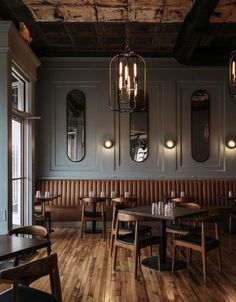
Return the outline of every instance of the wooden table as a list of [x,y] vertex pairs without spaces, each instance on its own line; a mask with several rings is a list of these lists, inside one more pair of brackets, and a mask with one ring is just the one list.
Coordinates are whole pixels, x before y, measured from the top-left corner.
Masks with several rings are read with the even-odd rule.
[[[40,203],[41,207],[41,211],[44,221],[44,225],[46,228],[46,215],[45,204],[49,201],[53,200],[59,197],[61,197],[61,194],[56,194],[54,195],[49,195],[48,197],[42,196],[44,195],[37,197],[35,197],[35,204]],[[51,228],[51,218],[50,216],[49,223],[49,233],[53,232],[53,230]]]
[[[194,209],[178,207],[174,207],[173,210],[166,215],[163,210],[160,214],[152,214],[152,210],[151,206],[144,206],[146,207],[141,207],[119,210],[119,212],[143,217],[148,218],[156,219],[160,221],[160,231],[161,241],[160,254],[161,270],[166,271],[171,270],[171,259],[168,259],[166,255],[167,246],[166,225],[166,221],[173,221],[180,218],[193,216],[202,214],[207,213],[207,209]],[[150,268],[157,269],[157,257],[150,257],[142,261],[142,264]],[[176,265],[176,269],[183,267],[183,263],[179,261]]]
[[18,237],[14,236],[4,235],[0,235],[0,261],[3,261],[9,259],[14,258],[23,254],[32,252],[42,248],[47,248],[51,246],[51,242],[48,240],[41,240],[33,238]]

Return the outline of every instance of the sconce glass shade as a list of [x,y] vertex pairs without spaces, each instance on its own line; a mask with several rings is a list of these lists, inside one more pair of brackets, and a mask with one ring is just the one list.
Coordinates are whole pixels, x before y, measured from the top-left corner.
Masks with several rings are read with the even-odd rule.
[[107,139],[104,143],[104,147],[108,149],[113,147],[113,141],[108,139],[108,141]]
[[229,84],[230,92],[231,96],[232,96],[236,97],[236,51],[234,51],[230,54],[229,67]]
[[227,147],[232,149],[236,147],[236,142],[232,139],[230,140],[228,140],[226,144]]
[[142,111],[145,109],[146,99],[146,64],[143,58],[132,51],[131,52],[127,46],[126,51],[113,57],[110,62],[109,67],[109,107],[112,111],[127,112]]
[[171,149],[175,147],[175,142],[172,140],[167,140],[165,143],[166,148]]

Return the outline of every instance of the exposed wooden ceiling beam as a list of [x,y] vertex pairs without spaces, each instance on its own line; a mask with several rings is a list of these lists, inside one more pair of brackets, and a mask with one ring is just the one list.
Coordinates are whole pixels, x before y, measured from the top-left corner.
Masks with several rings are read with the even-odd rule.
[[176,59],[181,63],[186,65],[190,64],[195,51],[199,44],[201,40],[208,25],[210,17],[214,10],[219,0],[196,0],[190,12],[186,16],[181,29],[179,32],[173,54]]

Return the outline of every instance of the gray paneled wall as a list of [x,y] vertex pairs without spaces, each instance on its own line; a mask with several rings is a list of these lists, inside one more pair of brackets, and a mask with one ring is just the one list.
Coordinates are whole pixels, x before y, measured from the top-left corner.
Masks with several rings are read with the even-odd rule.
[[[226,149],[225,144],[225,137],[236,137],[235,119],[236,115],[236,101],[228,95],[227,68],[187,67],[182,66],[170,59],[147,59],[147,87],[149,103],[149,156],[143,163],[136,163],[130,158],[129,127],[129,114],[125,113],[120,114],[110,111],[108,107],[108,67],[109,59],[103,58],[81,58],[73,59],[54,58],[50,59],[42,59],[38,80],[38,90],[39,114],[43,117],[38,126],[37,158],[38,178],[133,178],[137,179],[148,178],[154,179],[158,178],[215,177],[234,177],[236,169],[236,149]],[[86,155],[83,161],[77,163],[70,161],[67,155],[66,132],[66,96],[72,89],[80,89],[86,96]],[[210,96],[210,127],[211,131],[210,144],[210,156],[207,161],[200,163],[193,160],[191,156],[191,97],[194,92],[200,89],[207,91]],[[164,147],[165,140],[171,138],[176,141],[176,148],[168,149]],[[115,144],[112,149],[104,149],[103,144],[105,139],[113,139]]]

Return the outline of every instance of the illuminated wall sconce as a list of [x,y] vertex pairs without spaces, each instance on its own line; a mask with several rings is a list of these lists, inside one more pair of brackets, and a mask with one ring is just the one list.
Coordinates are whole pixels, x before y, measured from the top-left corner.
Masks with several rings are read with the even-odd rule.
[[174,140],[167,140],[165,143],[165,147],[169,149],[171,149],[175,147],[175,143]]
[[113,141],[109,139],[108,139],[104,141],[104,147],[108,149],[113,147]]
[[226,146],[231,149],[235,148],[236,147],[236,143],[235,140],[231,139],[226,142]]

